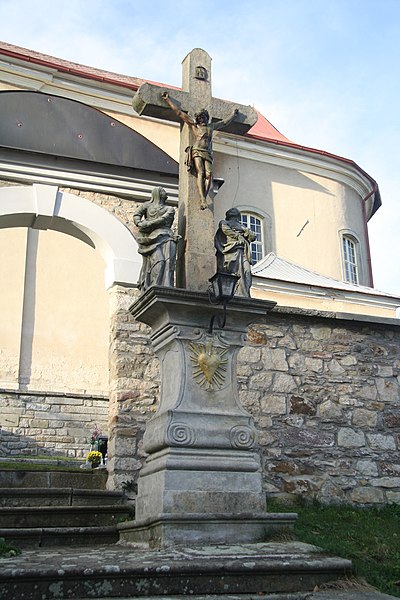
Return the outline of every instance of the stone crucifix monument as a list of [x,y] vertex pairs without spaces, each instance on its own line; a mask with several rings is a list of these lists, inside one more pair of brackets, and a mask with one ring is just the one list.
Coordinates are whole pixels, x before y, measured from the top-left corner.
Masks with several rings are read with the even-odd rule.
[[212,138],[214,131],[222,129],[231,133],[242,134],[249,130],[257,121],[257,112],[251,107],[231,103],[213,97],[211,86],[211,58],[203,49],[194,49],[184,59],[182,65],[182,90],[171,89],[147,83],[142,85],[133,99],[133,107],[138,114],[181,122],[179,173],[179,198],[178,231],[185,243],[180,245],[181,251],[178,255],[177,270],[177,287],[199,291],[207,291],[208,281],[214,271],[214,217],[213,204],[206,195],[210,188],[213,171]]
[[[245,340],[246,329],[250,324],[263,321],[275,303],[242,297],[234,298],[229,304],[225,328],[214,318],[222,313],[221,306],[211,304],[207,293],[208,281],[216,270],[214,241],[215,227],[212,209],[204,209],[196,174],[190,174],[185,168],[186,148],[195,144],[192,135],[193,125],[182,119],[179,207],[180,232],[186,243],[184,257],[178,257],[178,261],[184,262],[185,288],[151,285],[131,307],[130,312],[135,318],[151,327],[151,341],[161,367],[161,391],[158,412],[148,421],[144,437],[144,448],[148,456],[139,476],[135,521],[118,525],[122,539],[147,543],[154,547],[184,544],[232,543],[263,541],[269,530],[292,524],[295,518],[293,514],[267,514],[253,419],[239,403],[236,373],[236,357]],[[224,123],[238,124],[239,131],[245,131],[253,121],[246,116],[244,107],[226,109],[223,103],[211,97],[210,57],[203,50],[195,49],[183,61],[184,92],[170,91],[163,97],[158,87],[145,85],[139,89],[133,105],[143,113],[168,118],[176,114],[166,100],[174,97],[172,108],[179,104],[182,110],[197,110],[205,105],[211,115],[219,115]],[[217,246],[221,264],[236,264],[245,244],[239,244],[236,251],[223,256],[225,240],[231,235],[241,239],[244,235],[237,211],[221,223]],[[142,210],[137,216],[138,222],[148,215]],[[242,267],[242,279],[250,274]],[[167,231],[162,238],[168,239]]]

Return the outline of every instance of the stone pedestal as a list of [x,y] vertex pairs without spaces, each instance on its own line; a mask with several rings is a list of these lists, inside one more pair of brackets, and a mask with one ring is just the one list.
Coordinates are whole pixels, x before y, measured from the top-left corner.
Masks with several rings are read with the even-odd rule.
[[226,327],[209,332],[211,316],[223,310],[220,306],[211,305],[206,294],[168,288],[150,288],[130,309],[132,316],[152,327],[151,341],[161,365],[161,395],[159,410],[148,423],[144,438],[144,449],[149,455],[140,473],[136,506],[136,521],[119,525],[121,537],[128,540],[147,542],[155,546],[165,546],[180,543],[229,543],[262,541],[267,530],[293,521],[294,515],[267,515],[265,496],[262,490],[260,462],[256,449],[256,433],[252,418],[239,404],[236,380],[236,356],[243,344],[247,327],[252,323],[263,321],[267,312],[275,305],[271,302],[238,298],[229,303]]

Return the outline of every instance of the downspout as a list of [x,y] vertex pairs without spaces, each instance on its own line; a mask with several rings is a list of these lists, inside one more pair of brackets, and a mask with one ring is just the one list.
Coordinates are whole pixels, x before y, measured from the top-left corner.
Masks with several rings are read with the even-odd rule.
[[377,184],[374,182],[372,190],[362,199],[362,207],[364,218],[365,232],[367,251],[367,259],[368,271],[370,279],[370,287],[374,287],[373,281],[372,266],[370,247],[369,239],[369,235],[367,222],[366,205],[367,200],[373,195],[377,192],[378,188]]

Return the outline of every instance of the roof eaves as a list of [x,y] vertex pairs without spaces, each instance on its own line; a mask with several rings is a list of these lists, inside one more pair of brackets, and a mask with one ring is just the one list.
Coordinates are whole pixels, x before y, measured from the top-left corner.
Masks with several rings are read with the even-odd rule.
[[340,293],[359,294],[394,298],[400,301],[400,296],[392,295],[372,287],[352,284],[348,282],[337,280],[306,268],[291,261],[277,256],[274,252],[270,252],[260,261],[252,267],[252,275],[260,281],[279,281],[287,284],[304,286],[314,289],[321,289],[335,291]]
[[248,137],[262,141],[303,151],[324,156],[347,163],[368,179],[372,185],[375,195],[373,207],[369,219],[378,210],[382,203],[379,188],[377,182],[353,160],[330,152],[294,143],[295,142],[279,140],[255,134],[251,134],[251,130],[244,135]]
[[[5,55],[18,59],[55,69],[61,72],[67,73],[81,77],[127,88],[136,91],[143,82],[155,83],[163,87],[168,87],[164,84],[143,79],[130,77],[111,72],[104,71],[53,57],[20,47],[4,42],[0,42],[0,52]],[[346,163],[352,166],[368,179],[372,184],[374,191],[374,201],[372,210],[369,219],[376,212],[381,205],[381,199],[378,187],[377,182],[352,160],[321,150],[312,148],[294,143],[289,140],[283,140],[251,133],[251,129],[244,136],[282,146],[329,157]],[[284,137],[277,129],[277,133]],[[263,118],[269,123],[269,121],[264,117]],[[275,129],[274,125],[269,125]]]
[[85,66],[80,64],[67,61],[39,53],[0,42],[0,50],[1,54],[13,58],[54,69],[60,72],[67,73],[81,77],[129,88],[136,91],[146,79],[135,78]]
[[382,292],[373,288],[368,288],[361,286],[357,289],[346,288],[324,285],[297,282],[284,279],[276,276],[272,277],[267,277],[253,274],[253,285],[256,284],[256,287],[273,287],[277,285],[284,285],[294,289],[302,290],[302,294],[307,290],[311,293],[315,293],[320,296],[337,297],[348,296],[369,298],[376,301],[389,300],[391,304],[396,304],[400,303],[400,296],[393,295],[388,293]]

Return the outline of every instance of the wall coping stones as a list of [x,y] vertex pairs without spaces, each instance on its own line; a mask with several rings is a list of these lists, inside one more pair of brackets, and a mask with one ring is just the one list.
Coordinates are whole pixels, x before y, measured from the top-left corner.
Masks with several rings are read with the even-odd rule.
[[296,316],[315,317],[338,320],[370,323],[372,325],[376,324],[379,325],[400,327],[400,319],[377,316],[330,311],[321,311],[313,309],[307,309],[295,307],[279,306],[275,306],[271,312],[274,313],[284,314]]
[[103,394],[81,393],[67,392],[51,391],[29,390],[18,390],[14,389],[0,388],[0,394],[8,394],[18,396],[36,396],[45,397],[78,398],[91,399],[108,400],[108,395]]

